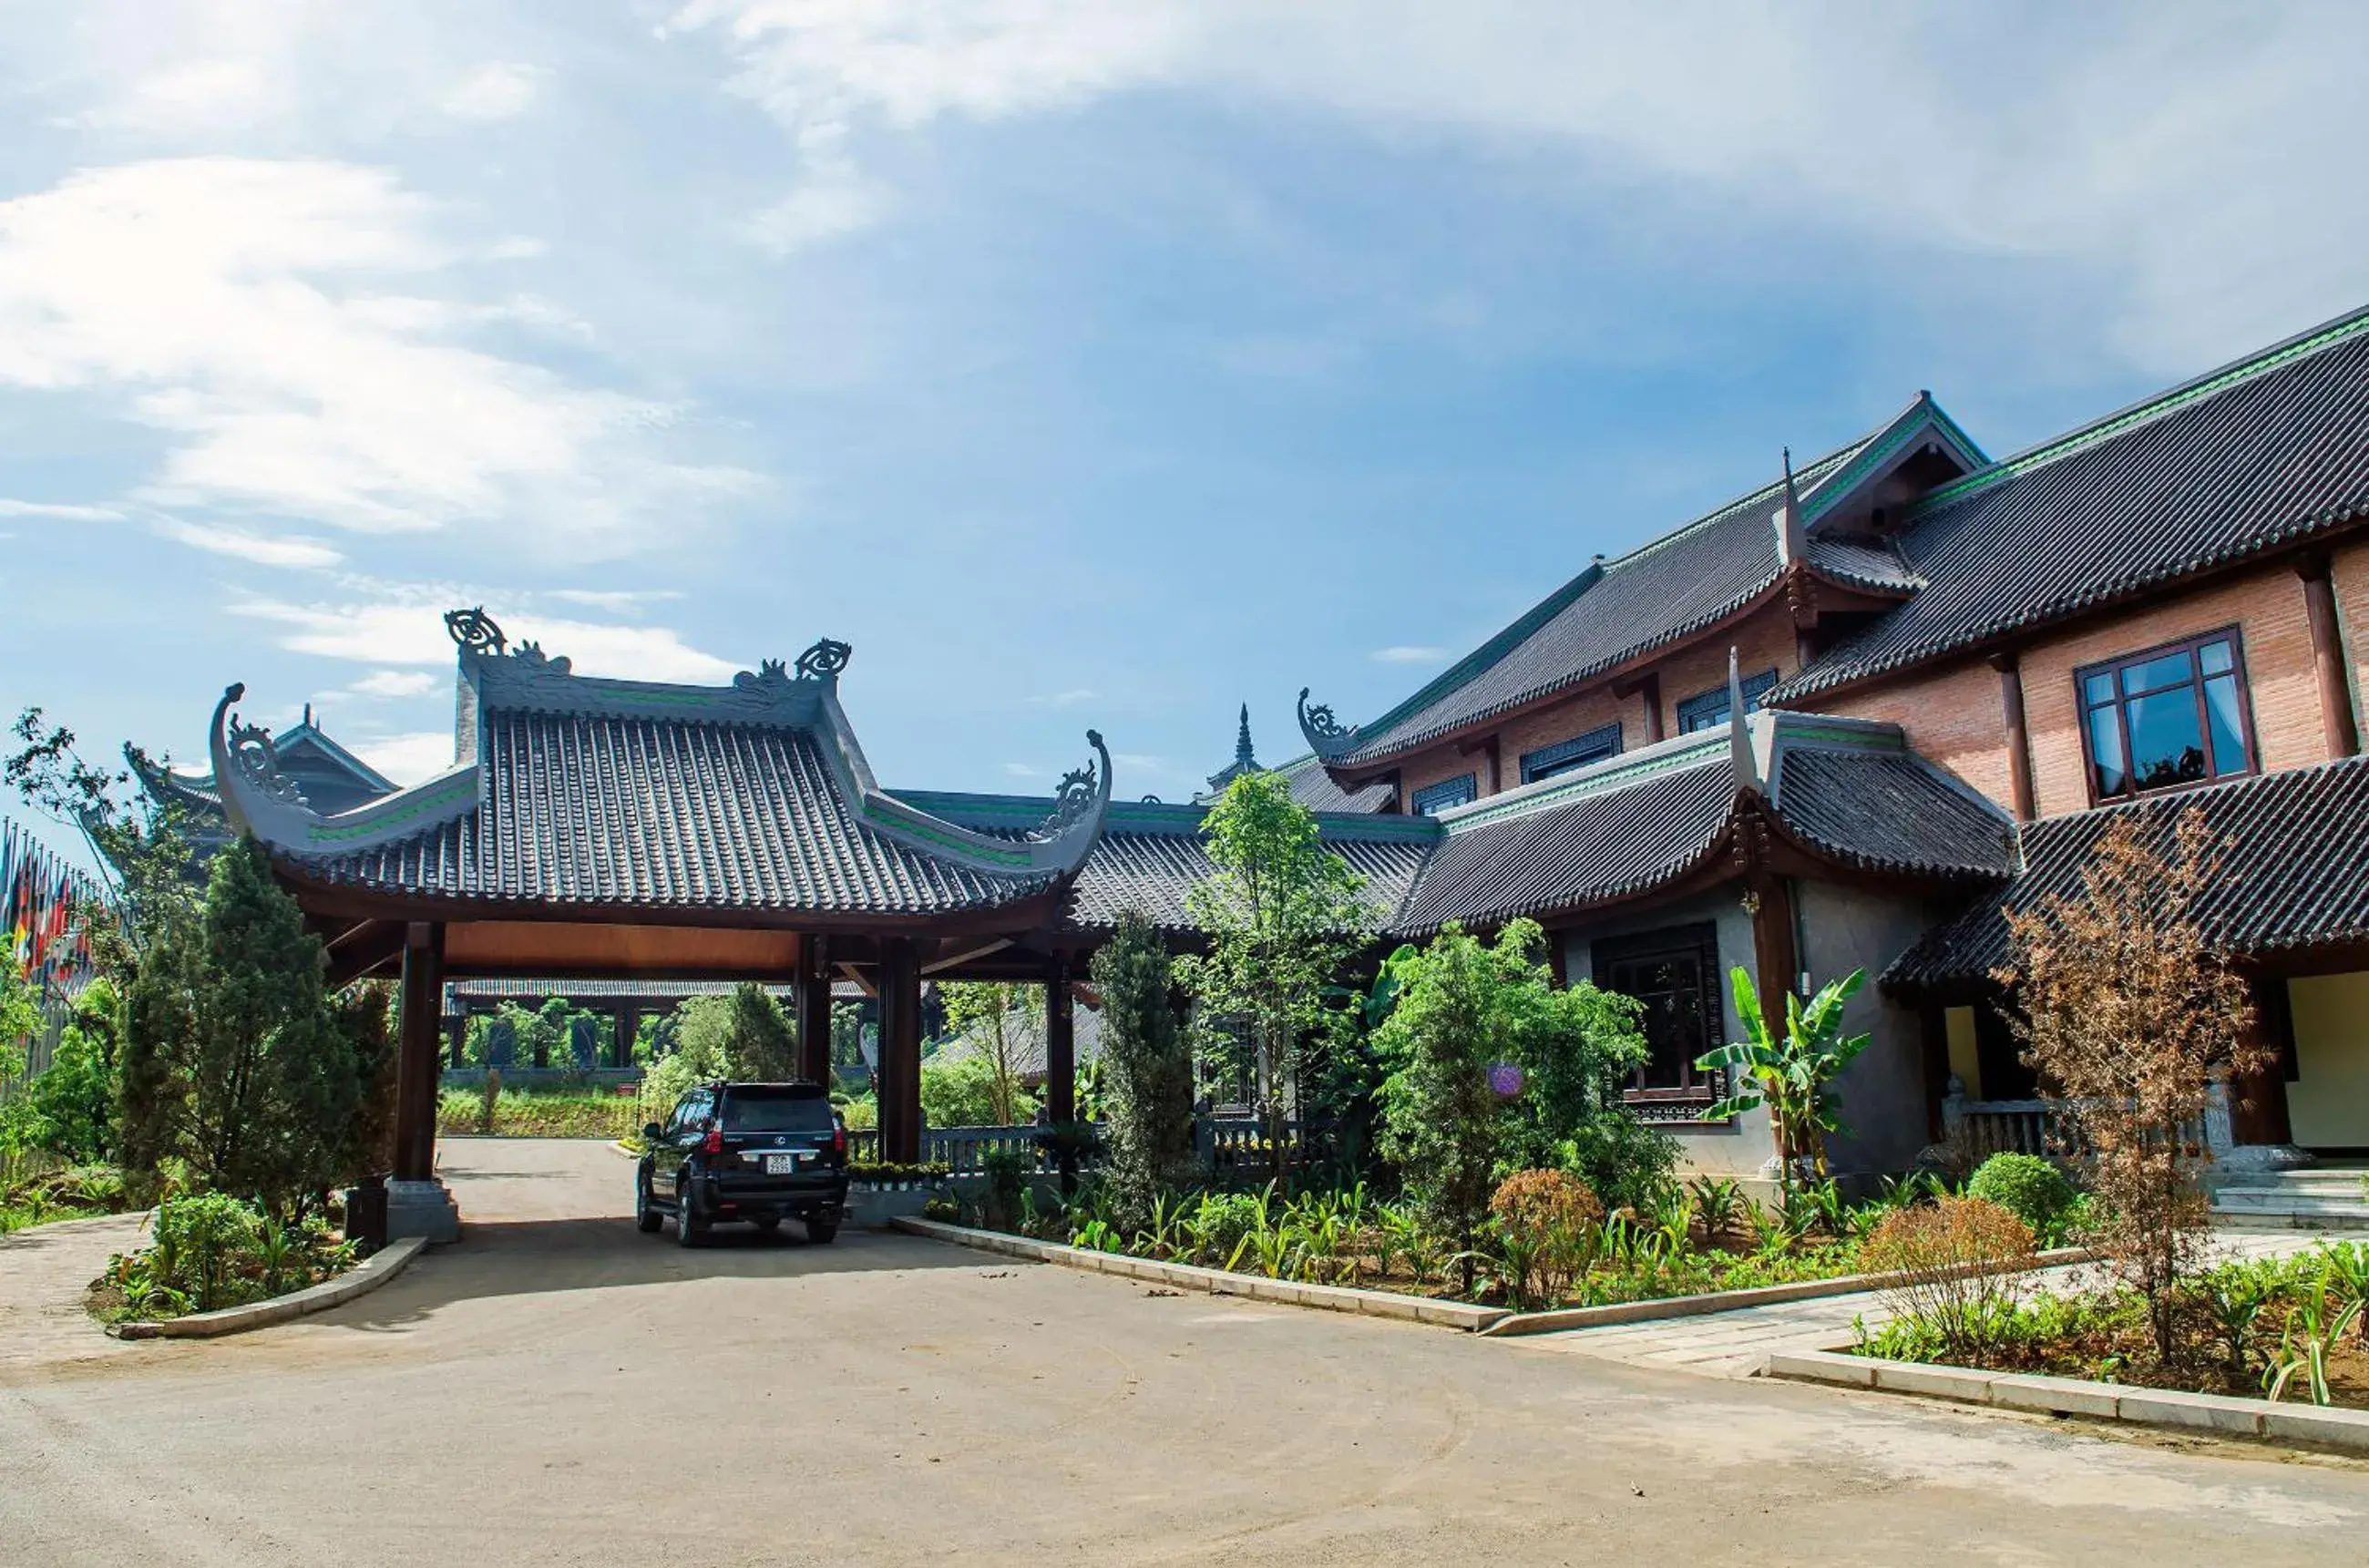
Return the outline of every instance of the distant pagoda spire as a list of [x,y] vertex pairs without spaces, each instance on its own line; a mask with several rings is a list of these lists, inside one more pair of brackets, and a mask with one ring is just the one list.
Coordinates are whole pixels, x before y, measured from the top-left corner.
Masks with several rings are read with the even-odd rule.
[[1240,708],[1235,752],[1231,764],[1207,778],[1210,795],[1221,793],[1236,777],[1263,771],[1255,756],[1246,702]]

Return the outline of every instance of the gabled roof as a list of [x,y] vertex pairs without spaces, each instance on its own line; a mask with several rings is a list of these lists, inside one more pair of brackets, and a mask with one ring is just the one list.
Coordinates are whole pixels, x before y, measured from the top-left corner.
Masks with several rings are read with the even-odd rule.
[[244,688],[230,687],[215,710],[210,743],[226,814],[302,880],[420,899],[512,905],[848,917],[931,915],[993,907],[1048,892],[1076,872],[1099,835],[1111,788],[1108,751],[1091,730],[1096,760],[1065,776],[1056,797],[1016,831],[987,834],[933,815],[879,788],[836,698],[849,648],[827,640],[807,650],[795,672],[774,660],[719,689],[582,677],[530,642],[514,650],[481,610],[445,618],[460,649],[459,761],[444,775],[350,811],[324,816],[278,770],[269,735],[230,715]]
[[[1651,651],[1716,625],[1773,591],[1788,568],[1787,545],[1776,518],[1785,500],[1786,480],[1773,475],[1770,482],[1625,555],[1592,564],[1492,638],[1382,716],[1345,732],[1333,726],[1329,709],[1309,709],[1302,692],[1303,727],[1313,748],[1332,766],[1352,768],[1428,743],[1459,728],[1603,675]],[[1831,537],[1815,530],[1907,458],[1929,444],[1968,467],[1984,461],[1981,452],[1928,395],[1922,395],[1885,425],[1802,467],[1793,476],[1801,505],[1804,570],[1847,588],[1884,596],[1906,595],[1918,587],[1916,574],[1881,541]]]
[[2259,957],[2369,940],[2369,758],[2357,757],[2318,766],[2251,777],[2032,822],[2021,829],[2021,871],[2014,880],[1978,898],[1957,918],[1937,926],[1892,965],[1883,979],[1887,987],[1909,990],[1977,984],[2010,958],[2009,910],[2031,908],[2047,896],[2077,896],[2089,853],[2111,823],[2130,817],[2139,820],[2143,839],[2160,853],[2168,847],[2179,816],[2198,809],[2222,849],[2218,872],[2195,914],[2208,943],[2237,957]]
[[1726,869],[1747,810],[1804,854],[1840,867],[1942,883],[2003,878],[2014,869],[2010,824],[1996,807],[1911,752],[1895,727],[1765,710],[1734,727],[1698,732],[1441,814],[1445,839],[1418,878],[1396,925],[1401,934],[1422,935],[1452,920],[1473,926],[1614,902]]
[[2361,310],[1935,489],[1912,509],[1898,544],[1925,586],[1913,598],[1780,685],[1768,700],[1780,703],[1945,656],[2360,521],[2369,504],[2369,310]]
[[[269,738],[280,772],[299,781],[301,786],[318,787],[313,782],[326,774],[347,786],[338,792],[356,803],[395,792],[396,785],[316,727],[308,704],[302,722]],[[182,774],[156,762],[137,748],[127,744],[123,753],[142,785],[157,800],[177,802],[206,816],[218,815],[223,803],[213,773]]]

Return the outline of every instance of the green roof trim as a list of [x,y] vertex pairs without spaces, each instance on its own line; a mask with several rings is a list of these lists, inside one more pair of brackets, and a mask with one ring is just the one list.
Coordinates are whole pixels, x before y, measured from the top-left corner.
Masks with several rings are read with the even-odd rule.
[[2369,331],[2369,308],[2363,308],[2192,380],[1928,492],[1906,514],[1912,518],[1921,517],[2000,483],[2083,450]]
[[1361,746],[1367,731],[1379,740],[1395,725],[1421,711],[1482,672],[1565,610],[1603,577],[1606,563],[1599,560],[1592,563],[1524,614],[1377,719],[1358,727]]
[[1861,485],[1880,474],[1903,450],[1928,429],[1937,430],[1969,457],[1977,469],[1990,461],[1986,453],[1928,393],[1924,394],[1839,469],[1817,482],[1814,495],[1803,504],[1804,524],[1814,523]]
[[474,766],[440,785],[424,786],[410,797],[394,796],[357,808],[357,814],[366,813],[369,820],[343,823],[328,818],[313,825],[308,840],[315,843],[335,844],[383,837],[389,826],[412,821],[428,815],[448,811],[460,803],[475,804],[479,772]]

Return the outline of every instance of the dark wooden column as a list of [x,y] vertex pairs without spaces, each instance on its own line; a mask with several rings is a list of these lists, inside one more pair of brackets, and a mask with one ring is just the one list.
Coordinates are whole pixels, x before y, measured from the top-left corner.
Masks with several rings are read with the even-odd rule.
[[2018,821],[2032,821],[2036,811],[2028,728],[2019,660],[2014,654],[2000,654],[1990,660],[2000,674],[2003,715],[2013,811]]
[[797,996],[801,1076],[828,1084],[831,1080],[831,983],[828,967],[827,939],[817,934],[805,937],[800,955]]
[[399,1047],[394,1177],[397,1180],[428,1181],[434,1177],[435,1119],[440,1062],[443,931],[441,923],[412,922],[406,927],[398,1018]]
[[1057,955],[1048,967],[1046,986],[1046,1106],[1047,1122],[1057,1126],[1076,1120],[1075,1092],[1074,1007],[1070,959],[1065,955]]
[[465,1010],[452,1015],[445,1020],[449,1036],[449,1061],[452,1069],[465,1068],[466,1045],[469,1024],[469,1014]]
[[878,1079],[878,1115],[885,1161],[917,1163],[921,1152],[920,1083],[920,978],[918,959],[911,938],[890,937],[881,940],[877,986],[880,1018]]
[[1645,744],[1656,743],[1665,738],[1665,722],[1662,708],[1660,683],[1657,672],[1649,672],[1639,679],[1635,687],[1643,701],[1644,710]]
[[2330,760],[2354,755],[2360,750],[2359,732],[2347,675],[2328,556],[2315,553],[2303,557],[2296,566],[2303,586],[2311,636],[2326,746]]
[[1758,996],[1765,1019],[1773,1032],[1785,1027],[1787,996],[1793,990],[1799,968],[1793,902],[1790,884],[1783,878],[1770,876],[1755,882],[1752,923]]
[[615,1012],[611,1066],[619,1069],[630,1068],[633,1063],[635,1044],[641,1020],[641,1009],[636,1003],[621,1004]]

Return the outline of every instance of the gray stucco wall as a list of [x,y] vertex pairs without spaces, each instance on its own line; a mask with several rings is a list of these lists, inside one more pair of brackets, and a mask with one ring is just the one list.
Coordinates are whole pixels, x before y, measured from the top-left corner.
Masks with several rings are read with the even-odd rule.
[[[1929,1140],[1923,1074],[1921,1022],[1915,1011],[1881,996],[1874,978],[1937,918],[1926,901],[1818,883],[1795,884],[1799,957],[1814,985],[1863,967],[1871,980],[1846,1010],[1846,1031],[1871,1033],[1871,1044],[1842,1080],[1843,1119],[1851,1135],[1830,1145],[1829,1162],[1838,1173],[1905,1171]],[[1574,984],[1592,978],[1595,941],[1706,921],[1715,925],[1720,956],[1719,995],[1726,1040],[1741,1038],[1743,1028],[1729,991],[1727,971],[1739,965],[1757,977],[1750,917],[1743,908],[1740,882],[1710,895],[1562,933],[1566,975]],[[1723,1125],[1659,1124],[1680,1144],[1680,1172],[1757,1177],[1775,1153],[1767,1114],[1757,1110]]]

